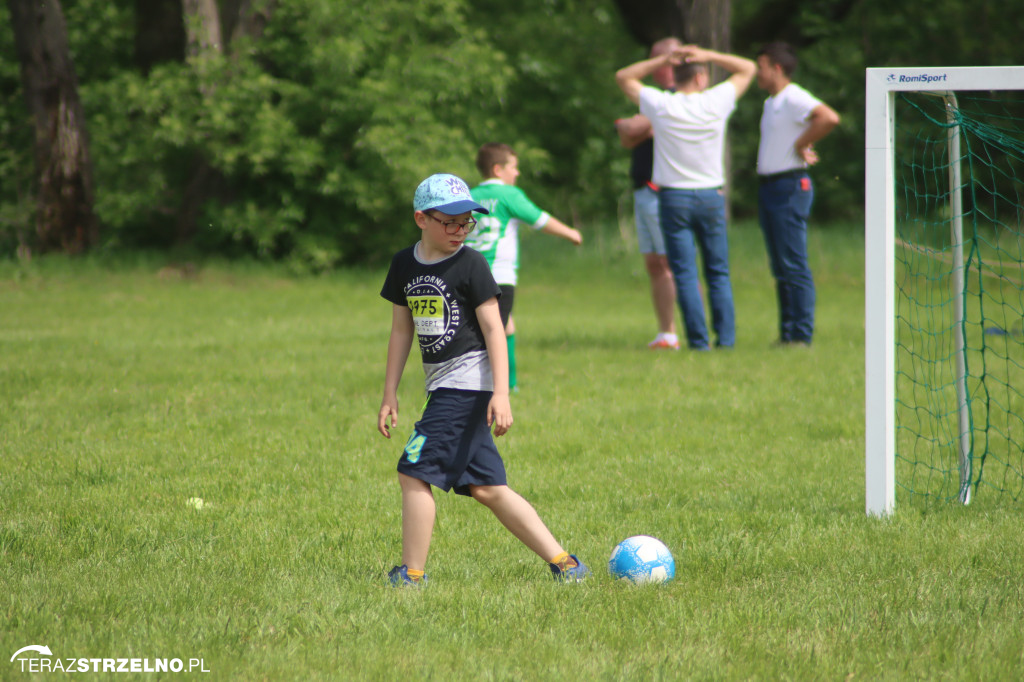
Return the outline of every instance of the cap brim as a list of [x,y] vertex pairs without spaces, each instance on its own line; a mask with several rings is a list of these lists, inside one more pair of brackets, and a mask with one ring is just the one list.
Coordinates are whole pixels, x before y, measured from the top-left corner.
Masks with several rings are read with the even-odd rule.
[[448,215],[459,215],[464,213],[473,211],[487,214],[490,212],[481,205],[473,201],[467,200],[462,200],[447,204],[433,207],[425,210],[435,210]]

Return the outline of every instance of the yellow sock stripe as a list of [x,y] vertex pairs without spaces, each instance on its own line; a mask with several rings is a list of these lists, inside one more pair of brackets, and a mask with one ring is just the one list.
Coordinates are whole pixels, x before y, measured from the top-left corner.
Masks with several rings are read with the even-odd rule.
[[569,557],[569,553],[564,551],[558,555],[552,559],[551,559],[549,563],[557,565],[560,565],[567,561]]

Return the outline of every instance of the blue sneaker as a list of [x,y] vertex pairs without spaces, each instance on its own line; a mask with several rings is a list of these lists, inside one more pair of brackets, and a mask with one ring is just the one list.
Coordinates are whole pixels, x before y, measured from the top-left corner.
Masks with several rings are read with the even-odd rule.
[[561,566],[557,564],[549,564],[554,580],[562,582],[581,582],[591,573],[589,568],[574,555],[568,557],[576,564],[573,566]]
[[408,575],[406,564],[401,566],[396,566],[387,574],[391,585],[397,587],[402,587],[406,586],[417,587],[425,586],[427,579],[426,573],[421,580],[415,580]]

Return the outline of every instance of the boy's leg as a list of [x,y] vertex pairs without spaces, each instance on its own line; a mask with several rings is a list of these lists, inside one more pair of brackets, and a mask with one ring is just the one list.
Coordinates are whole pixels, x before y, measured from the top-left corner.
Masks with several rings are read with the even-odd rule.
[[507,348],[509,372],[509,391],[515,389],[517,382],[516,367],[515,344],[515,333],[507,334]]
[[665,335],[676,336],[674,320],[676,297],[675,284],[666,254],[663,237],[660,225],[658,195],[651,187],[646,185],[634,190],[634,211],[639,249],[643,257],[646,270],[649,277],[652,299],[654,304],[659,334],[655,342],[660,341]]
[[735,311],[729,267],[725,198],[718,190],[698,190],[694,216],[694,223],[700,249],[716,341],[716,346],[730,348],[735,345]]
[[515,388],[517,382],[516,377],[515,335],[515,327],[514,318],[510,315],[505,330],[506,331],[508,360],[509,368],[509,391]]
[[500,285],[501,295],[499,299],[499,311],[506,335],[509,370],[509,391],[513,390],[517,384],[515,349],[515,325],[511,314],[514,302],[515,289],[514,285]]
[[535,509],[523,498],[507,486],[469,486],[472,497],[490,509],[504,526],[518,539],[545,561],[550,562],[563,553],[563,549],[540,518]]
[[697,267],[697,246],[693,229],[693,215],[697,191],[661,188],[659,195],[660,221],[665,247],[675,283],[677,303],[682,314],[688,347],[695,350],[708,350],[709,342],[704,303],[699,283]]
[[649,277],[652,297],[660,334],[676,335],[674,319],[676,300],[675,282],[666,255],[654,253],[643,253],[645,267]]
[[429,483],[398,473],[402,494],[402,560],[409,570],[424,571],[429,550],[436,513],[435,501]]

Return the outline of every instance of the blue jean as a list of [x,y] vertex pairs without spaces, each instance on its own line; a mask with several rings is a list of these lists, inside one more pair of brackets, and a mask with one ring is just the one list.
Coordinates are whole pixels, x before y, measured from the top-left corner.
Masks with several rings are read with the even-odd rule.
[[807,222],[813,201],[813,186],[807,173],[799,172],[762,181],[759,187],[759,218],[768,253],[772,275],[775,279],[779,311],[779,324],[780,340],[784,342],[795,341],[810,343],[813,335],[816,293],[807,253]]
[[699,248],[712,316],[712,324],[718,347],[732,347],[735,343],[735,315],[728,261],[724,195],[720,189],[706,189],[692,190],[661,188],[659,192],[660,219],[669,263],[675,279],[678,302],[685,328],[688,348],[702,350],[709,348],[708,332],[697,269],[697,252]]
[[658,193],[646,185],[634,190],[634,213],[636,225],[639,249],[642,254],[665,254],[664,242],[660,226]]

